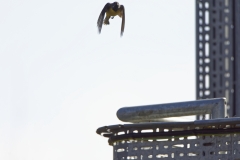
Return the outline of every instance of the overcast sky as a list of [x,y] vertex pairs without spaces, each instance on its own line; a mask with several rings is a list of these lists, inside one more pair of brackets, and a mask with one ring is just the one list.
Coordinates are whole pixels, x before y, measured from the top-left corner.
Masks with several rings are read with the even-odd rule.
[[124,35],[120,39],[120,32],[121,18],[110,19],[110,26],[103,26],[101,35],[97,34],[97,19],[103,7],[108,1],[100,0],[43,0],[39,1],[25,0],[2,0],[0,4],[0,160],[50,160],[101,159],[112,160],[112,147],[108,145],[107,139],[96,134],[96,129],[102,126],[123,123],[117,119],[116,112],[120,107],[195,100],[195,7],[194,0],[123,0],[118,2],[125,6],[126,21]]

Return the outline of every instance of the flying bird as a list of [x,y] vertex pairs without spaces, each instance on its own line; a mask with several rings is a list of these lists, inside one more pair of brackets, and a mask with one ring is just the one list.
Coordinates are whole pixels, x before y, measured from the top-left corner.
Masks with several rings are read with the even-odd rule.
[[[102,25],[102,24],[109,25],[110,23],[109,24],[109,19],[112,18],[112,19],[116,16],[118,15],[121,19],[122,18],[121,30],[120,35],[122,36],[124,31],[125,23],[125,10],[123,5],[119,5],[118,1],[113,3],[107,3],[102,10],[100,14],[97,22],[98,30],[99,34],[101,33]],[[106,13],[105,20],[104,18],[105,12]]]

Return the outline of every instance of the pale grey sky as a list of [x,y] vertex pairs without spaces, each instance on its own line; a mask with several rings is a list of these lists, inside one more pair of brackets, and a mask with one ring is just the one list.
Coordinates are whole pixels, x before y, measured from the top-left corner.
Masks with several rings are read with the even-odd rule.
[[103,26],[101,36],[97,32],[97,19],[104,5],[110,1],[98,0],[43,0],[39,1],[23,0],[0,1],[0,146],[0,159],[7,160],[61,160],[72,159],[112,159],[112,147],[108,145],[107,139],[99,136],[95,132],[98,127],[121,123],[116,116],[116,112],[120,107],[194,100],[195,96],[195,5],[193,0],[123,0],[118,2],[126,7],[126,22],[124,35],[120,39],[120,29],[121,19],[117,17],[110,20],[110,26]]

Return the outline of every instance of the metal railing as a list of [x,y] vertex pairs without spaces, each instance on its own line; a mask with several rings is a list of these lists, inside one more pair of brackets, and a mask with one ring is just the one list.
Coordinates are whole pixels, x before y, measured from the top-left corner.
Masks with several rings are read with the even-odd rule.
[[[226,102],[225,98],[218,98],[216,99],[200,100],[196,101],[162,104],[142,106],[128,107],[120,108],[117,112],[118,118],[121,120],[135,123],[129,124],[114,125],[101,127],[97,129],[97,133],[108,138],[109,145],[113,146],[113,160],[120,160],[132,159],[141,160],[157,160],[163,158],[167,160],[173,159],[186,160],[202,159],[207,160],[240,160],[240,117],[230,118],[224,118],[226,114]],[[210,114],[213,119],[203,120],[198,120],[186,122],[155,122],[170,116],[181,116],[192,115],[194,114]]]
[[213,119],[218,118],[222,118],[226,117],[226,99],[224,98],[217,98],[215,99],[211,99],[192,101],[175,103],[161,104],[150,105],[142,106],[128,107],[120,108],[117,112],[117,116],[121,121],[128,122],[148,122],[159,121],[163,121],[163,118],[172,117],[186,116],[193,115],[197,115],[210,114],[212,118]]

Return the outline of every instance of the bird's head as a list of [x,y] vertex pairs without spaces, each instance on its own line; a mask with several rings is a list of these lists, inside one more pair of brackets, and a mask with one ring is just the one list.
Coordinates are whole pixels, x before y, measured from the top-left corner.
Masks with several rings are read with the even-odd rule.
[[120,7],[118,2],[114,2],[113,4],[112,2],[112,9],[115,11],[117,11],[119,8]]
[[113,4],[118,6],[119,4],[119,3],[115,1]]

